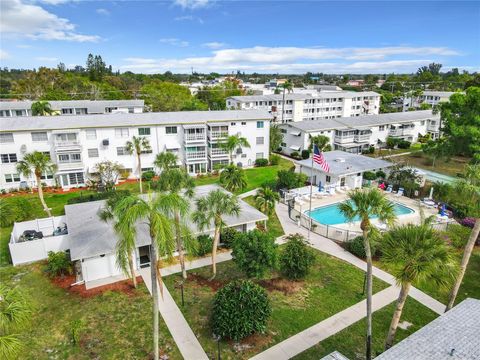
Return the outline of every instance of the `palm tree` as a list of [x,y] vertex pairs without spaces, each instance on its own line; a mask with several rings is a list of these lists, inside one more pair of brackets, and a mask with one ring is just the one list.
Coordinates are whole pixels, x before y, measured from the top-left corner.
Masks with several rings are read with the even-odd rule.
[[154,161],[154,165],[158,168],[160,172],[162,172],[169,169],[177,167],[178,157],[177,155],[173,153],[168,151],[164,151],[164,152],[157,154],[155,159]]
[[261,211],[267,215],[270,215],[273,211],[275,207],[276,202],[280,201],[280,197],[278,193],[269,187],[263,185],[257,192],[254,198],[255,200],[256,207]]
[[235,165],[231,164],[222,170],[220,176],[220,183],[228,190],[232,192],[243,189],[247,186],[247,182],[246,177],[244,170],[240,168]]
[[32,312],[32,308],[26,297],[20,292],[18,288],[8,288],[4,285],[0,285],[0,358],[7,359],[16,359],[21,348],[22,344],[18,336],[15,332],[25,326],[31,317]]
[[372,316],[372,259],[371,248],[369,238],[369,233],[371,229],[370,217],[377,216],[383,223],[392,224],[395,218],[394,207],[377,188],[365,189],[367,190],[358,189],[348,192],[349,201],[340,203],[338,207],[347,219],[351,222],[357,217],[361,219],[360,227],[363,233],[363,237],[367,263],[367,279],[366,283],[367,291],[367,327],[366,350],[366,356],[367,360],[371,359]]
[[33,173],[36,180],[39,198],[43,207],[44,211],[46,211],[49,217],[52,216],[51,212],[46,203],[44,199],[42,186],[41,179],[42,174],[47,173],[54,173],[57,168],[55,164],[51,162],[50,156],[44,153],[37,151],[33,151],[35,152],[25,154],[22,160],[17,163],[17,171],[22,174],[26,177],[28,177]]
[[53,111],[49,102],[45,101],[36,101],[38,102],[34,102],[31,106],[32,115],[35,116],[42,116],[51,115]]
[[229,136],[224,139],[219,144],[219,146],[228,152],[229,152],[230,162],[232,165],[233,163],[233,151],[239,148],[245,147],[246,148],[250,148],[250,145],[247,139],[237,134],[238,135],[233,135]]
[[401,288],[385,344],[385,351],[393,345],[398,324],[402,315],[402,311],[412,283],[425,282],[433,283],[439,287],[447,287],[452,281],[455,267],[454,262],[446,244],[436,231],[432,229],[429,225],[424,223],[420,225],[409,224],[404,226],[396,227],[386,233],[381,243],[382,255],[383,262],[388,265],[391,273],[395,278],[397,283]]
[[151,241],[150,252],[151,284],[153,300],[153,351],[155,360],[159,358],[158,352],[159,332],[159,299],[158,294],[159,290],[163,297],[162,279],[160,271],[161,257],[166,256],[170,257],[173,252],[175,247],[175,243],[173,235],[172,223],[168,215],[164,212],[167,205],[164,194],[150,194],[146,200],[137,196],[130,196],[126,197],[117,204],[114,209],[114,214],[118,221],[115,228],[116,232],[120,234],[120,238],[136,239],[137,226],[146,226]]
[[223,215],[230,216],[234,215],[238,216],[241,210],[236,196],[231,195],[219,189],[210,192],[207,196],[197,199],[196,206],[197,208],[192,217],[194,222],[198,225],[200,231],[209,230],[213,221],[214,229],[214,238],[212,250],[212,275],[211,279],[215,278],[216,274],[216,252],[219,242],[221,229],[224,225],[222,218]]
[[140,193],[143,193],[142,184],[142,175],[141,160],[141,156],[142,152],[151,150],[151,147],[149,141],[146,137],[137,137],[133,136],[131,141],[127,141],[126,145],[126,149],[129,154],[134,154],[137,158],[139,181]]
[[[194,195],[194,191],[195,183],[193,179],[185,170],[175,168],[164,171],[158,181],[159,190],[168,192],[169,195],[166,200],[168,200],[166,211],[171,212],[171,216],[174,220],[175,236],[177,249],[179,256],[179,261],[181,266],[183,279],[187,279],[187,275],[185,263],[185,251],[191,253],[195,251],[195,243],[192,235],[185,221],[188,217],[190,210],[190,202],[186,199],[192,199]],[[182,189],[183,193],[181,194]]]
[[284,123],[285,104],[285,92],[287,89],[289,94],[291,92],[293,88],[293,84],[288,80],[286,81],[281,85],[280,85],[283,89],[282,108],[282,115],[281,122]]

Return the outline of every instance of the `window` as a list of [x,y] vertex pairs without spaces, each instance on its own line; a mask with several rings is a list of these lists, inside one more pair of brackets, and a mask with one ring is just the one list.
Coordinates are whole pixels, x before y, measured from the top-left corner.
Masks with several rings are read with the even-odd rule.
[[94,129],[87,129],[86,132],[86,139],[89,140],[93,140],[97,139],[97,137],[96,130]]
[[0,143],[12,143],[14,142],[13,133],[0,133]]
[[286,134],[287,132],[287,130],[282,128],[281,130],[280,128],[280,130],[282,134]]
[[49,151],[44,151],[46,152],[41,152],[48,157],[50,159],[51,158],[50,153]]
[[26,116],[27,114],[26,110],[14,110],[17,117],[18,116]]
[[3,163],[13,163],[17,162],[17,157],[15,153],[10,153],[12,154],[2,154],[0,155],[2,164]]
[[256,144],[259,145],[263,145],[264,143],[264,137],[256,137]]
[[119,156],[128,155],[128,152],[126,148],[124,147],[117,147],[117,155]]
[[44,141],[48,141],[48,139],[47,132],[33,132],[31,133],[32,141],[37,142]]
[[87,108],[75,108],[75,114],[78,115],[84,115],[88,113],[88,112]]
[[59,154],[58,157],[58,161],[61,163],[70,163],[81,162],[81,157],[80,153],[72,153],[70,154]]
[[65,133],[61,134],[57,134],[56,136],[56,140],[57,142],[61,142],[76,141],[77,139],[77,134],[75,133]]
[[232,121],[231,126],[235,126],[236,124],[237,123],[233,122]]
[[17,175],[16,173],[14,174],[5,174],[5,180],[7,183],[18,182],[20,181],[20,177],[18,173]]
[[327,175],[326,178],[326,182],[329,183],[331,182],[331,177]]
[[62,108],[62,114],[67,115],[75,114],[74,113],[74,109],[72,108]]
[[62,182],[63,186],[76,185],[83,184],[84,182],[84,176],[82,172],[78,172],[80,173],[73,173],[65,174],[61,175]]
[[142,149],[141,154],[149,154],[153,153],[153,151],[151,148],[147,150],[143,150]]
[[425,125],[425,121],[421,121],[421,126],[424,126]]
[[10,111],[8,110],[0,110],[0,117],[10,117],[11,115],[10,116]]
[[88,157],[90,158],[94,158],[99,157],[99,153],[98,148],[90,148],[92,149],[88,149]]
[[282,147],[286,147],[287,146],[286,143],[282,142],[281,145]]
[[257,121],[257,128],[264,128],[264,122],[262,121]]
[[45,172],[43,173],[42,174],[40,178],[43,180],[48,179],[53,179],[53,173]]
[[262,152],[258,153],[256,153],[256,159],[263,159],[264,157],[264,153]]
[[381,126],[379,126],[379,131],[384,131],[385,130],[385,126],[383,125]]
[[129,136],[129,132],[128,128],[115,128],[115,137],[118,138],[128,138]]
[[132,107],[128,107],[128,113],[134,113],[134,108]]
[[138,134],[141,136],[149,136],[151,134],[150,129],[151,128],[139,128],[138,130]]
[[166,129],[166,134],[177,134],[177,126],[167,126]]
[[246,125],[246,122],[241,122],[241,125]]

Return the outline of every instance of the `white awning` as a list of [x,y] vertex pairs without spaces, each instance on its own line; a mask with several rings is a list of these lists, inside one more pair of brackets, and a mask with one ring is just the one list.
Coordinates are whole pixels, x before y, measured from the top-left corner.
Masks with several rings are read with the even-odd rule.
[[300,136],[301,133],[298,131],[294,131],[289,134],[296,136]]
[[169,139],[167,136],[165,140],[165,147],[167,150],[176,149],[180,149],[181,147],[181,146],[178,141],[174,138]]
[[290,145],[290,149],[297,151],[301,150],[300,149],[300,148],[301,147],[292,145],[291,147]]

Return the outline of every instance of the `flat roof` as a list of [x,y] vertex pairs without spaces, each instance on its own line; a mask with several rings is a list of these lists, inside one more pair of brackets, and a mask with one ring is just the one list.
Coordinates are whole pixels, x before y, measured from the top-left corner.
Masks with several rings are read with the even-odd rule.
[[424,90],[423,93],[423,95],[432,96],[449,97],[456,92],[438,91],[428,90]]
[[480,339],[479,335],[480,323],[480,300],[471,298],[467,298],[449,311],[443,314],[419,330],[380,355],[375,359],[380,360],[428,360],[432,359],[439,360],[449,360],[458,359],[469,360],[480,359]]
[[9,117],[1,118],[0,123],[0,131],[6,132],[12,131],[52,130],[59,129],[96,128],[107,127],[157,125],[198,123],[247,120],[271,120],[271,115],[265,110],[223,110],[221,111],[191,111],[169,112],[127,113],[82,115],[37,116],[21,117]]
[[[307,99],[328,98],[333,98],[337,97],[342,98],[350,98],[362,96],[381,96],[377,93],[372,91],[357,92],[349,91],[330,91],[320,92],[312,94],[306,93],[285,93],[285,100],[303,100]],[[274,94],[270,95],[259,95],[237,96],[232,96],[226,99],[232,99],[243,102],[258,101],[276,101],[283,100],[283,94]]]
[[[105,200],[98,201],[67,205],[65,206],[66,222],[68,227],[70,243],[71,244],[70,251],[72,260],[79,260],[85,258],[97,256],[114,252],[117,241],[117,236],[114,230],[111,222],[103,222],[98,216],[99,211],[105,206]],[[227,226],[236,226],[248,223],[267,220],[267,216],[241,199],[238,199],[241,210],[239,216],[224,216],[223,219]],[[138,224],[136,242],[137,246],[151,245],[148,228],[146,224]],[[210,191],[218,189],[230,194],[230,193],[219,186],[214,184],[195,187],[195,192],[194,199],[207,195]],[[192,222],[188,220],[188,225],[193,233],[199,233],[197,226]],[[211,226],[206,232],[214,229],[213,222]],[[192,208],[196,207],[193,199],[191,202]]]
[[[83,107],[87,107],[90,111],[100,111],[104,113],[105,107],[114,107],[123,106],[144,107],[144,100],[131,99],[133,100],[76,100],[48,101],[48,102],[53,110],[59,110],[63,108]],[[19,109],[31,109],[31,105],[36,101],[26,100],[22,100],[18,101],[0,101],[0,110]]]
[[[324,157],[330,168],[329,174],[337,176],[367,171],[389,167],[393,166],[393,163],[383,160],[373,158],[358,154],[355,154],[338,150],[323,152]],[[311,158],[295,162],[303,167],[310,169],[312,168],[312,164]],[[317,163],[313,163],[313,169],[324,172]]]

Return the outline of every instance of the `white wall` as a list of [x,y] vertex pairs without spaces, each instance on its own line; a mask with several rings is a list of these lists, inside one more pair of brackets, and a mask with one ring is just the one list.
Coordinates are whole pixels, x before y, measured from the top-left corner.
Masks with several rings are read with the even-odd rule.
[[51,251],[55,252],[68,250],[70,247],[69,235],[60,235],[58,236],[51,236],[36,240],[19,243],[9,243],[9,247],[13,265],[16,265],[38,261],[48,258],[48,252]]
[[84,281],[91,281],[109,277],[116,276],[122,274],[122,271],[117,267],[114,254],[105,254],[107,255],[89,258],[81,260],[82,276]]

